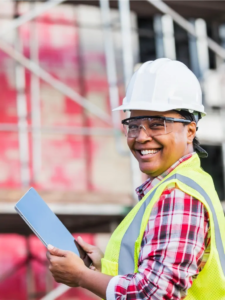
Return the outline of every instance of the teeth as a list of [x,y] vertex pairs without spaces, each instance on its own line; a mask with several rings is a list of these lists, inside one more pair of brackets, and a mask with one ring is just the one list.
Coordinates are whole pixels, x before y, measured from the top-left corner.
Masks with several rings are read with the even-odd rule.
[[141,150],[141,154],[143,155],[154,154],[158,152],[160,150]]

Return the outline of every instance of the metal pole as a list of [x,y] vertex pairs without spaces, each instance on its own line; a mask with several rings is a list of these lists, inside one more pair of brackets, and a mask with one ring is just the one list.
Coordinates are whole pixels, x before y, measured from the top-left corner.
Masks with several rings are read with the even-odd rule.
[[155,36],[156,52],[156,57],[159,58],[165,57],[165,52],[163,40],[162,20],[162,16],[160,15],[156,15],[153,20]]
[[[221,32],[221,28],[222,29],[224,25],[221,25],[219,21],[218,19],[218,21],[214,21],[212,24],[212,38],[224,48],[225,48],[224,40],[223,36],[223,32]],[[223,65],[224,60],[220,57],[217,54],[215,57],[216,70],[222,63]],[[220,44],[219,42],[220,40]]]
[[32,256],[30,246],[30,241],[29,237],[26,237],[26,245],[27,255],[26,272],[26,276],[27,294],[27,300],[32,300],[35,293],[36,292],[35,289],[34,275],[32,269]]
[[18,125],[7,123],[0,123],[0,132],[19,132],[17,131],[25,132],[31,132],[41,131],[41,133],[65,134],[74,135],[89,135],[104,136],[113,135],[114,131],[112,128],[99,128],[81,127],[61,126],[47,126],[35,127],[28,125],[25,129],[18,126]]
[[39,7],[29,11],[29,12],[10,22],[10,24],[5,27],[7,28],[2,28],[2,30],[0,32],[0,37],[4,36],[6,34],[12,30],[15,29],[23,24],[24,24],[33,19],[44,13],[50,9],[65,1],[66,0],[52,0],[46,2]]
[[[224,140],[220,141],[222,142],[221,146],[222,150],[222,157],[223,175],[223,188],[224,198],[225,196],[225,140]],[[218,28],[216,25],[217,29],[217,35],[218,33],[221,41],[221,44],[224,48],[225,44],[225,25],[223,24]],[[222,120],[223,137],[225,139],[225,109],[223,105],[220,109],[221,120]],[[218,55],[216,59],[217,63],[217,67],[218,69],[219,64],[220,60],[222,65],[222,63],[225,63],[218,58]],[[223,200],[225,199],[221,199],[219,200]]]
[[71,287],[61,284],[52,291],[42,298],[40,299],[43,300],[54,300],[56,299],[70,289]]
[[[111,17],[110,13],[109,0],[100,0],[100,6],[102,22],[103,31],[104,39],[104,44],[106,63],[107,78],[109,87],[109,95],[111,110],[119,106],[119,94],[117,82],[116,63],[113,41],[113,37],[111,27]],[[115,130],[115,136],[116,148],[119,153],[123,155],[127,155],[130,153],[123,149],[121,141],[120,122],[120,115],[117,111],[112,113],[113,126]]]
[[[172,9],[166,4],[163,1],[159,0],[147,0],[148,2],[165,14],[169,14],[173,19],[176,23],[180,25],[180,27],[184,28],[187,32],[196,37],[198,37],[197,36],[194,25],[188,21]],[[218,44],[214,41],[211,38],[207,37],[207,43],[208,47],[218,55],[224,59],[225,59],[225,49]]]
[[207,33],[206,22],[202,19],[197,19],[195,22],[195,26],[197,38],[197,50],[198,60],[201,74],[201,78],[205,72],[209,69],[209,56],[207,42]]
[[132,43],[131,29],[130,16],[130,11],[129,0],[119,0],[120,21],[121,23],[122,44],[123,54],[124,74],[125,85],[126,89],[133,73],[134,64],[133,60]]
[[173,20],[171,16],[167,14],[168,15],[156,15],[154,18],[154,26],[156,45],[156,54],[157,58],[167,57],[168,58],[172,59],[176,59],[176,55],[175,42],[174,33]]
[[162,25],[163,39],[165,55],[165,57],[172,59],[176,59],[176,53],[175,44],[174,31],[173,20],[171,16],[167,14],[168,15],[163,15],[161,18]]
[[[222,159],[223,175],[223,190],[225,196],[225,140],[223,140],[221,141]],[[225,121],[224,123],[225,117],[225,109],[223,108],[221,108],[220,113],[221,118],[222,122],[222,124],[223,135],[224,133],[223,137],[225,137]],[[223,200],[225,199],[221,199],[219,200]]]
[[[35,182],[40,174],[42,162],[41,139],[41,134],[40,130],[41,122],[41,114],[40,91],[40,85],[39,78],[35,75],[31,73],[31,84],[30,88],[31,94],[31,113],[32,125],[35,129],[32,133],[32,160],[33,178]],[[39,54],[38,31],[38,25],[35,20],[31,22],[30,30],[30,57],[38,66],[39,62]],[[34,12],[37,8],[37,4],[35,1],[32,5]],[[31,37],[32,33],[32,39]]]
[[[93,164],[92,153],[92,142],[91,135],[83,135],[83,147],[84,151],[85,171],[86,187],[87,191],[89,191],[93,190],[94,186],[93,187],[92,173],[93,175],[92,168]],[[77,48],[76,50],[78,54],[78,67],[79,93],[80,93],[82,97],[86,97],[87,93],[86,83],[85,78],[85,61],[83,53],[83,48],[81,36],[82,32],[79,27],[78,30],[78,39]],[[81,111],[82,122],[82,126],[87,128],[91,127],[89,124],[89,119],[87,110],[84,108],[82,108]]]
[[[222,165],[223,169],[223,191],[225,196],[225,142],[222,142],[222,146],[221,144],[222,150],[222,161],[223,167]],[[224,111],[223,114],[224,116]],[[222,200],[221,198],[220,200]]]
[[[26,86],[25,77],[25,71],[22,65],[16,62],[15,69],[15,82],[17,93],[16,99],[17,105],[18,126],[19,130],[18,136],[19,140],[19,150],[20,164],[21,178],[21,182],[24,187],[29,186],[30,181],[29,158],[29,140],[27,128],[28,127],[27,120],[27,104],[25,90],[25,84]],[[15,43],[15,48],[22,53],[23,49],[22,41],[19,36],[19,30],[20,29],[16,30]],[[18,15],[18,1],[15,5],[15,17],[19,16]]]
[[[190,58],[191,69],[197,77],[198,78],[202,77],[201,76],[199,61],[198,53],[197,48],[197,38],[194,36],[190,34],[188,34],[188,44],[189,48]],[[190,22],[194,24],[195,20],[191,20]]]
[[[121,25],[122,42],[123,52],[123,59],[124,75],[125,87],[127,87],[129,81],[132,75],[134,65],[133,60],[132,43],[131,34],[130,13],[129,0],[119,0],[120,19]],[[135,190],[142,182],[142,178],[138,163],[134,157],[130,152],[131,169],[132,179],[133,193],[133,197],[137,202],[137,196],[135,192]]]
[[59,80],[55,78],[40,67],[31,60],[27,59],[24,55],[17,51],[11,46],[2,40],[0,42],[0,49],[22,65],[27,69],[44,81],[66,96],[88,110],[93,114],[111,126],[111,116],[106,113],[99,108],[88,100],[81,96],[71,88],[66,85]]

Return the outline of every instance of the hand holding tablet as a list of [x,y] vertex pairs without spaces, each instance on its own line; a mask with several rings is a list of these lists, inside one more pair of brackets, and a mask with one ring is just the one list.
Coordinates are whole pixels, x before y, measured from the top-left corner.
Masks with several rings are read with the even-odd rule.
[[46,247],[50,244],[57,248],[74,252],[77,255],[84,261],[85,265],[89,267],[91,263],[91,260],[87,254],[80,246],[75,240],[71,233],[67,229],[64,225],[48,206],[40,196],[34,188],[30,188],[26,194],[19,200],[15,206],[15,209]]

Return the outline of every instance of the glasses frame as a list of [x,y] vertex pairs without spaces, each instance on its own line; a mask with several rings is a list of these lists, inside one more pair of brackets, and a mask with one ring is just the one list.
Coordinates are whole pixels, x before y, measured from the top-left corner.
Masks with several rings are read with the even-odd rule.
[[[170,117],[158,116],[140,116],[138,117],[133,117],[122,120],[121,123],[124,125],[129,125],[129,120],[146,119],[151,119],[149,118],[156,119],[161,119],[165,121],[176,122],[184,123],[186,126],[186,124],[190,124],[192,121],[193,123],[193,121],[185,119],[174,118]],[[125,134],[127,137],[129,136],[125,133]]]
[[184,123],[189,124],[194,121],[184,119],[174,118],[170,117],[158,116],[141,116],[137,117],[133,117],[127,118],[121,121],[122,124],[125,125],[129,125],[128,121],[130,120],[141,119],[150,119],[148,118],[162,119],[166,121],[170,121]]

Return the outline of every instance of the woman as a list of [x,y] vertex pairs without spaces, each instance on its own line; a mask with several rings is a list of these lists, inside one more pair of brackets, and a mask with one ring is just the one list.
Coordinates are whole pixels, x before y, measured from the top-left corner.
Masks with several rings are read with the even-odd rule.
[[125,218],[112,235],[104,255],[95,247],[86,243],[79,237],[78,242],[92,260],[93,264],[90,269],[86,267],[81,259],[71,252],[57,249],[49,244],[47,256],[49,260],[49,267],[56,281],[66,284],[73,287],[80,286],[107,300],[116,299],[176,299],[203,299],[225,299],[225,269],[224,242],[221,237],[225,226],[223,211],[210,176],[201,169],[199,157],[207,157],[206,151],[201,148],[196,138],[197,123],[200,118],[205,115],[199,83],[193,73],[182,63],[165,59],[159,59],[153,62],[146,62],[134,74],[131,80],[122,105],[117,110],[131,111],[130,118],[122,121],[130,150],[137,160],[141,171],[149,176],[147,181],[136,190],[140,201]]

